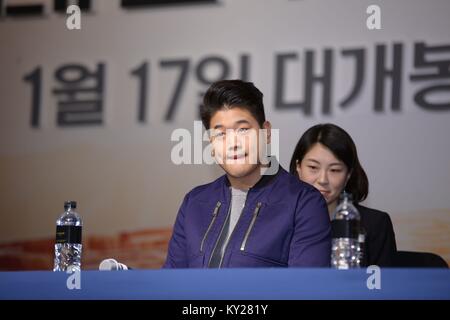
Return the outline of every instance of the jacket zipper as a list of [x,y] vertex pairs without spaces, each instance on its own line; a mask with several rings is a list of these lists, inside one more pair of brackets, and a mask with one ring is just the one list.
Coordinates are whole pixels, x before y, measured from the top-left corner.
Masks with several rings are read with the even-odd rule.
[[251,222],[247,230],[243,241],[240,248],[241,251],[244,251],[248,238],[253,227],[259,212],[260,208],[262,204],[261,202],[258,202],[256,207],[255,208]]
[[[241,215],[239,217],[237,222],[236,223],[235,227],[232,231],[229,237],[225,247],[223,251],[224,253],[221,257],[221,258],[218,269],[222,267],[223,259],[225,255],[225,253],[228,247],[230,240],[232,237],[240,221],[243,214],[243,212],[245,208],[245,203],[244,206],[242,210]],[[231,213],[231,209],[230,207],[229,214],[230,215]]]
[[[224,230],[226,220],[228,219],[231,211],[230,209],[231,209],[230,205],[231,203],[231,199],[229,204],[228,211],[228,212],[223,224],[220,232],[214,246],[209,259],[208,262],[207,266],[209,267],[210,264],[214,253],[217,247],[221,235]],[[221,262],[219,265],[219,269],[220,267]]]
[[[225,220],[218,237],[216,241],[212,252],[209,259],[207,266],[209,267],[210,264],[214,253],[216,249],[218,242],[223,231],[226,223],[225,223],[231,213],[231,191],[230,193],[230,200],[228,204],[228,212]],[[222,257],[218,268],[221,268],[223,256]],[[243,210],[244,210],[247,199],[246,197]],[[240,218],[240,216],[238,220],[237,224],[239,222]],[[230,236],[230,239],[232,234],[233,234],[234,230]],[[225,247],[224,254],[226,250],[226,248]],[[228,242],[227,245],[228,247]],[[242,214],[241,215],[242,217]]]
[[211,221],[202,239],[200,248],[200,252],[203,252],[203,249],[204,243],[217,217],[218,212],[222,202],[218,201],[214,209],[212,216],[213,216]]
[[[231,240],[234,233],[238,226],[241,219],[244,214],[245,206],[246,208],[248,197],[248,193],[240,216],[239,217],[235,227],[230,235],[228,239],[228,241],[224,249],[224,255],[222,255],[221,260],[219,264],[219,268],[221,268],[222,267],[223,259],[225,255],[225,253],[228,247],[230,240]],[[251,187],[248,192],[249,193],[251,189]],[[258,204],[260,204],[259,202]]]

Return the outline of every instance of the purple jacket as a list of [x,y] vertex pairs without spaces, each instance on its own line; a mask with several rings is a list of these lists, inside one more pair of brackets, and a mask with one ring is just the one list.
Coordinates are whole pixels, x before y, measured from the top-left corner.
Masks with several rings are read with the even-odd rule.
[[[257,184],[249,190],[244,208],[226,247],[221,267],[241,268],[246,267],[326,267],[330,265],[331,231],[326,202],[319,191],[290,174],[280,167],[276,175],[262,177]],[[229,211],[231,200],[230,184],[225,174],[213,182],[195,188],[186,195],[177,216],[169,246],[167,258],[163,268],[207,268],[213,251]]]

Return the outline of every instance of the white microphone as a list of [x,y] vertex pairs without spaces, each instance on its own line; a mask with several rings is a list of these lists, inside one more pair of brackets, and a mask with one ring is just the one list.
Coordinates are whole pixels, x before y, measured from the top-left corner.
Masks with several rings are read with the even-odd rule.
[[104,271],[111,271],[124,270],[128,270],[129,268],[124,264],[120,263],[114,259],[110,258],[102,261],[99,266],[99,270]]

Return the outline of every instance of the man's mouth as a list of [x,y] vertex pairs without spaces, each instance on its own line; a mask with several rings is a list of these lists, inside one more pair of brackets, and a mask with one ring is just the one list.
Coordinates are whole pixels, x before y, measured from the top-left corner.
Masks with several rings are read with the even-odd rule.
[[228,155],[227,158],[229,160],[236,160],[244,158],[248,155],[245,154],[235,154],[231,155]]

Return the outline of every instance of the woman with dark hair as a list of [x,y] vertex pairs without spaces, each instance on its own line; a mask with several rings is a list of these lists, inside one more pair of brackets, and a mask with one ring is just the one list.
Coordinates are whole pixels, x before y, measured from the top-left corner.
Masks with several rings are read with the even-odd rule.
[[349,134],[341,128],[333,124],[320,124],[312,127],[303,134],[296,147],[290,163],[290,172],[298,177],[303,181],[312,185],[321,192],[327,202],[330,218],[338,204],[339,196],[344,189],[353,195],[353,201],[361,216],[361,225],[366,234],[363,263],[364,266],[373,265],[384,266],[392,266],[396,250],[395,236],[391,220],[387,213],[362,206],[358,204],[368,196],[368,178],[359,161],[355,144]]

